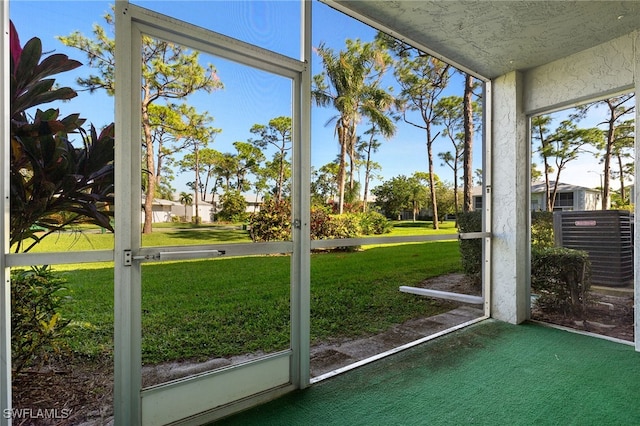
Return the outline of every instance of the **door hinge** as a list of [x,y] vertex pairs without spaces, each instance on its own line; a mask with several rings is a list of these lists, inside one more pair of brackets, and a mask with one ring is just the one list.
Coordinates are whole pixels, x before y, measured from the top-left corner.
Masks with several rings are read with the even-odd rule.
[[294,219],[293,224],[294,228],[299,229],[301,229],[301,220],[299,219]]

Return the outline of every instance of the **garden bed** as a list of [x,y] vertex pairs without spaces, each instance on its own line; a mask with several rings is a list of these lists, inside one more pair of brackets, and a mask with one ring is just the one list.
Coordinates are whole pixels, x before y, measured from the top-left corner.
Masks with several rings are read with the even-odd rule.
[[570,314],[543,312],[533,306],[531,314],[532,319],[539,321],[619,339],[634,342],[634,312],[632,296],[613,296],[594,292],[590,292],[590,301],[585,308],[585,312],[581,314]]

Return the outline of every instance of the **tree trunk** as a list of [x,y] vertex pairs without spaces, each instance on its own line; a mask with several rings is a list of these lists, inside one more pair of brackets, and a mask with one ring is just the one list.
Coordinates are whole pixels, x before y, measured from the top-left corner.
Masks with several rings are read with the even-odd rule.
[[551,208],[549,211],[553,211],[555,207],[555,204],[557,195],[558,187],[560,180],[560,174],[561,170],[558,166],[554,183],[553,189],[550,194],[550,198],[551,202],[550,204]]
[[[550,168],[547,157],[543,155],[543,162],[545,181],[545,189],[546,207],[546,211],[553,211],[553,203],[550,194],[550,185],[549,176]],[[545,143],[541,131],[541,141],[542,149],[545,150]]]
[[543,161],[543,165],[545,184],[545,211],[553,211],[553,204],[551,199],[551,195],[549,177],[550,168],[547,156],[543,154],[546,152],[546,148],[549,142],[545,140],[543,131],[542,124],[538,124],[538,130],[541,147]]
[[367,204],[368,202],[368,196],[369,178],[370,180],[369,173],[370,173],[368,169],[367,169],[365,173],[365,182],[363,198],[363,210],[362,208],[363,213],[366,213],[368,208]]
[[155,176],[156,184],[156,188],[160,187],[161,181],[161,173],[163,165],[163,158],[162,154],[163,146],[162,140],[163,139],[159,138],[158,143],[158,147],[155,168],[156,166]]
[[463,212],[470,212],[473,208],[472,188],[473,186],[473,108],[472,99],[473,77],[467,74],[465,78],[465,86],[463,102],[464,142],[463,167]]
[[202,186],[202,190],[200,191],[201,197],[202,195],[202,200],[206,202],[207,192],[210,176],[210,172],[207,172],[205,175],[205,181],[203,185]]
[[430,143],[428,147],[429,167],[429,180],[431,197],[433,216],[433,229],[435,230],[439,229],[437,202],[435,183],[434,173],[432,148]]
[[367,151],[367,156],[365,166],[365,181],[363,199],[363,213],[367,213],[368,192],[371,169],[371,142],[373,139],[373,133],[370,139],[369,149]]
[[603,180],[603,185],[602,192],[603,190],[602,209],[604,210],[608,210],[610,206],[610,187],[611,149],[610,141],[608,139],[606,150],[604,157]]
[[277,184],[276,195],[276,199],[279,203],[282,199],[282,190],[284,178],[284,153],[281,153],[279,169],[279,174]]
[[143,234],[148,234],[152,233],[153,213],[153,204],[156,186],[154,158],[154,150],[153,141],[151,133],[151,128],[148,111],[148,101],[144,100],[142,108],[142,123],[143,131],[146,147],[146,164],[148,176],[145,197],[144,211],[145,215],[143,229]]
[[194,224],[200,224],[199,211],[199,204],[198,200],[200,196],[199,186],[199,159],[198,142],[194,140],[194,146],[195,168],[195,179],[194,183],[195,201],[195,215]]
[[545,179],[545,187],[546,207],[546,211],[553,211],[553,201],[551,198],[551,194],[549,176],[549,172],[550,168],[548,164],[548,161],[546,157],[544,157],[544,165],[545,173],[544,171]]
[[[458,190],[458,182],[457,184],[458,176],[458,172],[457,165],[456,165],[453,170],[454,176],[454,212],[456,217],[455,222],[456,227],[457,229],[457,224],[459,211],[458,206],[459,201]],[[453,160],[456,161],[458,160]]]
[[343,144],[341,148],[341,152],[340,159],[338,175],[338,190],[339,200],[338,213],[341,214],[344,212],[344,200],[345,196],[346,176],[346,146]]
[[352,194],[354,189],[355,169],[356,158],[355,157],[355,146],[354,135],[351,135],[350,142],[349,150],[348,151],[350,166],[349,180],[349,184],[350,194]]
[[631,204],[626,202],[626,192],[624,182],[624,170],[623,161],[621,155],[617,155],[618,164],[620,180],[620,193],[621,203],[626,204]]
[[435,182],[434,173],[435,175],[434,167],[432,147],[433,142],[431,138],[431,131],[430,126],[427,126],[426,132],[427,134],[427,150],[428,156],[429,178],[429,182],[431,199],[433,216],[433,229],[435,230],[439,229],[438,215],[437,202]]
[[338,213],[342,215],[344,207],[344,202],[346,174],[347,141],[348,142],[347,130],[344,126],[338,128],[338,137],[341,149],[339,161],[338,178]]
[[613,99],[607,99],[606,102],[610,110],[610,114],[608,124],[607,139],[606,141],[605,152],[603,160],[604,168],[603,167],[602,209],[607,211],[610,207],[610,178],[611,160],[613,148],[615,141],[615,124],[617,119],[616,112],[616,105],[613,104]]

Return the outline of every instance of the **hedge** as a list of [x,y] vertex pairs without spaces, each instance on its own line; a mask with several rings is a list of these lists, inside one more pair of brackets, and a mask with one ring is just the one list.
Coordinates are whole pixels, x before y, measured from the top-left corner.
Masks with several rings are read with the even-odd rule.
[[[346,213],[339,215],[330,214],[328,208],[322,207],[313,207],[310,216],[310,230],[311,238],[315,240],[326,239],[352,238],[365,235],[390,233],[392,227],[391,223],[382,215],[376,212],[360,213]],[[252,215],[249,221],[250,236],[254,242],[275,241],[285,241],[291,239],[291,207],[288,201],[277,202],[272,200],[264,203],[259,212]]]
[[[462,267],[464,273],[474,279],[477,284],[481,283],[482,259],[482,239],[473,239],[469,240],[460,240],[460,247]],[[458,229],[460,233],[479,232],[482,230],[482,211],[472,211],[458,214]]]
[[559,247],[532,249],[531,264],[531,286],[532,292],[538,295],[536,303],[541,310],[546,311],[577,314],[582,312],[588,300],[588,293],[591,281],[591,264],[587,252]]

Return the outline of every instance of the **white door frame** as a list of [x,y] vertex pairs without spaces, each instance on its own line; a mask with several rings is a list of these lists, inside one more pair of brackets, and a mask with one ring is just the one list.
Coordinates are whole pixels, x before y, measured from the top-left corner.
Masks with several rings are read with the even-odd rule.
[[[306,63],[189,24],[119,0],[116,4],[116,163],[115,264],[115,321],[114,351],[115,355],[114,406],[116,424],[163,424],[182,421],[198,423],[210,420],[294,389],[307,386],[309,381],[309,214],[310,118],[310,70]],[[251,254],[275,252],[292,253],[291,272],[291,350],[267,356],[258,361],[188,379],[180,380],[143,390],[141,384],[141,264],[134,259],[141,258],[151,250],[142,248],[140,232],[141,169],[140,88],[142,64],[140,54],[142,33],[291,79],[293,86],[293,174],[293,242],[233,245],[234,254]],[[303,2],[303,28],[308,28],[310,20],[310,3]],[[308,59],[311,31],[304,30],[303,55]],[[214,381],[225,383],[216,395]],[[195,250],[216,248],[207,246],[189,248]]]
[[[10,166],[9,162],[10,154],[10,143],[1,143],[0,148],[2,192],[3,196],[0,202],[2,209],[2,222],[0,226],[0,235],[2,247],[2,259],[0,259],[0,267],[2,271],[2,291],[0,291],[0,425],[11,425],[11,417],[5,415],[5,410],[10,410],[12,406],[11,373],[11,295],[10,270],[7,264],[5,254],[9,253],[10,227],[10,207],[9,203],[10,185]],[[0,86],[0,93],[2,97],[0,105],[0,112],[2,116],[0,127],[2,134],[1,140],[5,142],[10,140],[10,81],[9,76],[10,58],[9,36],[3,36],[0,48],[0,59],[2,67]],[[0,19],[2,23],[2,34],[9,35],[9,2],[4,0],[0,6]]]

